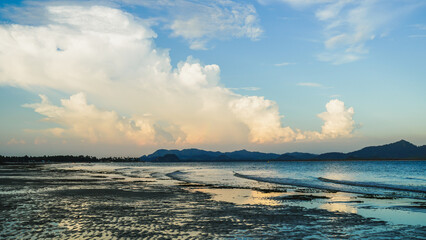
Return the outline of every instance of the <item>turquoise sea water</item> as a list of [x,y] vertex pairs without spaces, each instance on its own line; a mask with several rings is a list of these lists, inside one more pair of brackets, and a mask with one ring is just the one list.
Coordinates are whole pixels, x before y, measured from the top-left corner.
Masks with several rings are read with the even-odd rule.
[[[359,214],[365,217],[373,218],[396,224],[421,225],[426,227],[426,161],[327,161],[315,162],[304,162],[222,162],[218,163],[204,162],[176,163],[149,163],[89,164],[84,167],[101,169],[105,168],[112,169],[118,174],[129,177],[143,177],[147,175],[161,179],[172,179],[179,181],[208,187],[193,190],[210,193],[213,200],[232,202],[236,204],[244,204],[273,205],[282,204],[298,206],[309,208],[319,208],[335,212],[345,212]],[[309,200],[300,196],[307,196]]]

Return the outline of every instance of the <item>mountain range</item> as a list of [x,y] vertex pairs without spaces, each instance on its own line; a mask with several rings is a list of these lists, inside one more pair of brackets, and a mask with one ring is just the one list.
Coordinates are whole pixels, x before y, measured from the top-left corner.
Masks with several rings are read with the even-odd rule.
[[426,160],[426,145],[421,146],[417,146],[405,140],[399,140],[401,141],[379,146],[371,146],[363,148],[359,150],[347,153],[337,152],[331,152],[320,154],[305,153],[299,152],[294,152],[281,154],[254,152],[242,150],[231,152],[208,151],[197,149],[172,150],[160,149],[149,155],[145,155],[140,158],[141,161],[158,162],[182,162],[186,161],[193,162],[202,162],[215,161],[219,162],[230,161],[289,161],[312,160],[416,160]]

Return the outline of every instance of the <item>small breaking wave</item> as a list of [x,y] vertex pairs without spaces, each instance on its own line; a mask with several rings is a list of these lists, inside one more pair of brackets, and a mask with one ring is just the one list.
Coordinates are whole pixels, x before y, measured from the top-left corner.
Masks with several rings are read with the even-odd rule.
[[399,191],[403,191],[419,193],[426,193],[426,187],[416,186],[397,185],[374,182],[360,182],[356,181],[338,180],[331,179],[320,177],[317,179],[324,182],[327,182],[346,185],[353,186],[363,187],[376,188],[386,189]]
[[[321,190],[336,192],[343,192],[366,195],[378,195],[401,198],[426,199],[425,193],[425,189],[421,188],[406,186],[400,186],[387,184],[371,183],[362,183],[356,182],[335,180],[324,178],[318,178],[319,181],[314,181],[307,179],[280,178],[274,177],[261,177],[259,176],[234,173],[236,177],[248,179],[256,181],[284,185],[299,187],[310,188]],[[376,191],[370,190],[373,186],[376,188],[381,188]],[[391,191],[385,191],[387,190],[393,190]]]
[[[326,184],[317,184],[313,182],[309,183],[305,180],[300,179],[284,178],[283,178],[261,177],[252,175],[247,175],[238,173],[234,173],[235,176],[238,177],[257,181],[264,182],[272,183],[276,184],[293,186],[300,187],[312,188],[329,191],[335,192],[342,191],[342,189],[340,188],[324,185]],[[365,193],[354,191],[350,191],[348,190],[344,192],[357,193],[363,194]]]
[[168,177],[175,180],[187,182],[189,181],[183,177],[188,174],[187,172],[183,172],[183,171],[178,170],[170,173],[164,174]]
[[426,179],[425,178],[413,177],[405,177],[405,179],[413,180],[422,181],[426,182]]

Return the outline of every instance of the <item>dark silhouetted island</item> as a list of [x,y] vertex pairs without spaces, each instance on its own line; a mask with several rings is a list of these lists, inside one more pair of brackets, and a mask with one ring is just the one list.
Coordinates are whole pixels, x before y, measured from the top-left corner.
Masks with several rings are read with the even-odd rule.
[[197,149],[171,150],[160,149],[149,155],[145,155],[139,158],[125,157],[127,158],[117,157],[98,158],[90,156],[35,156],[0,156],[0,164],[15,163],[59,163],[82,162],[141,162],[139,161],[148,162],[224,162],[247,161],[331,161],[354,160],[426,160],[426,145],[418,146],[404,140],[393,143],[379,146],[372,146],[348,153],[334,152],[319,154],[296,152],[280,154],[256,152],[242,150],[230,152],[208,151]]
[[269,153],[253,152],[245,150],[230,152],[208,151],[197,149],[171,150],[160,149],[149,155],[145,155],[140,158],[141,161],[154,162],[217,162],[240,161],[281,161],[326,160],[426,160],[426,145],[421,146],[417,146],[405,140],[401,140],[394,143],[378,146],[372,146],[348,153],[335,152],[331,152],[320,154],[316,154],[296,152],[280,154]]

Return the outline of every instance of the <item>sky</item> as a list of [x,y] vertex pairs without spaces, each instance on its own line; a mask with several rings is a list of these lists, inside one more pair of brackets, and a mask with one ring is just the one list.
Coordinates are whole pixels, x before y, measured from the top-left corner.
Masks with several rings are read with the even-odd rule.
[[0,155],[52,155],[63,154],[105,156],[141,156],[161,148],[172,149],[197,148],[223,151],[246,150],[280,153],[296,151],[318,153],[333,151],[349,152],[370,145],[380,145],[404,139],[418,145],[426,145],[426,2],[422,0],[221,0],[214,1],[180,0],[30,1],[4,1],[0,5]]

